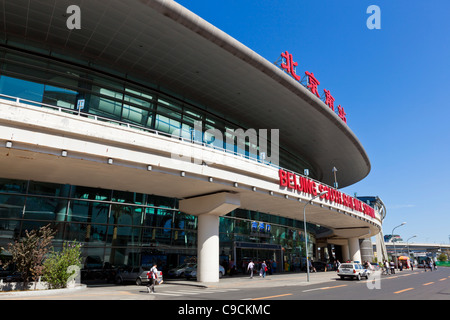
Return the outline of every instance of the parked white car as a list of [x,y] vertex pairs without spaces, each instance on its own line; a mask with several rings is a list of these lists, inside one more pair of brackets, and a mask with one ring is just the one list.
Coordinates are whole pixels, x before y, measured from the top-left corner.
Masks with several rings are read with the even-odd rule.
[[367,280],[370,275],[370,271],[366,269],[359,263],[343,263],[339,266],[338,271],[338,277],[339,275],[342,280],[346,277],[355,278],[353,279],[361,280],[362,277],[365,277]]

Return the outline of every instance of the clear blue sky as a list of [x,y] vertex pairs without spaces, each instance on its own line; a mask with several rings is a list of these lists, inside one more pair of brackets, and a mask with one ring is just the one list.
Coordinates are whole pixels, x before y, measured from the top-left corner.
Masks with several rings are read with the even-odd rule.
[[[395,230],[405,241],[410,237],[418,235],[410,242],[449,243],[450,227],[450,39],[450,0],[417,1],[403,0],[323,0],[319,1],[303,0],[272,1],[268,0],[175,0],[179,3],[233,37],[271,62],[275,62],[283,51],[289,51],[298,63],[298,73],[313,72],[320,82],[319,93],[328,88],[336,100],[335,105],[342,104],[347,114],[347,123],[360,140],[369,156],[372,167],[370,174],[360,182],[342,190],[348,194],[377,195],[386,203],[388,215],[384,222],[383,230],[385,234],[391,234],[393,228],[405,221],[406,225]],[[365,24],[370,15],[365,12],[369,5],[377,5],[381,10],[381,30],[369,30]]]

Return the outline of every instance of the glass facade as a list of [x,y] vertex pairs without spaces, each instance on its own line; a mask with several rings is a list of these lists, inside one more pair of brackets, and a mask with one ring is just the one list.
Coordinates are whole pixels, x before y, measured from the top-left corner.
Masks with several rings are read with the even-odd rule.
[[[232,136],[227,130],[248,129],[223,115],[214,112],[214,106],[202,106],[162,92],[156,89],[152,83],[138,83],[98,72],[79,65],[71,64],[47,57],[9,48],[0,47],[0,94],[27,100],[31,104],[37,105],[41,103],[71,110],[78,111],[77,105],[83,100],[84,106],[81,112],[158,131],[174,136],[201,143],[214,148],[219,148],[255,159],[259,159],[259,146],[249,138],[245,138],[245,150],[238,145],[236,136]],[[279,159],[279,166],[302,174],[305,168],[309,169],[311,179],[318,179],[317,173],[311,164],[280,146]],[[267,160],[270,160],[270,133],[268,133],[267,142]],[[214,129],[219,130],[223,135],[222,139],[216,139],[212,133]],[[233,144],[227,143],[227,137],[232,137]],[[201,124],[201,131],[195,126],[196,122]]]
[[[82,244],[83,266],[82,280],[104,277],[108,270],[124,266],[133,266],[157,261],[164,271],[181,263],[190,258],[195,259],[197,252],[197,218],[178,211],[178,200],[159,196],[70,185],[31,181],[0,179],[0,247],[8,248],[8,244],[24,236],[25,232],[49,224],[57,231],[52,245],[57,249],[62,245],[63,241],[77,241]],[[238,209],[220,218],[219,236],[221,261],[226,261],[227,265],[236,263],[239,271],[246,259],[276,260],[279,266],[278,270],[299,270],[301,257],[305,256],[303,222],[253,211]],[[310,254],[314,251],[315,241],[314,235],[317,231],[317,226],[308,224],[308,241]]]
[[[82,243],[83,266],[82,279],[108,278],[112,269],[122,266],[135,266],[156,261],[164,271],[197,256],[197,218],[178,211],[178,200],[160,196],[53,183],[4,179],[0,175],[0,246],[6,248],[9,243],[25,235],[25,231],[51,224],[57,232],[53,242],[56,249],[62,246],[63,241],[77,241]],[[107,73],[93,70],[84,65],[12,48],[0,47],[0,99],[11,99],[20,98],[22,102],[38,106],[49,105],[62,108],[75,114],[81,101],[85,102],[82,113],[100,117],[105,121],[117,121],[160,132],[240,154],[259,160],[258,147],[247,139],[245,149],[238,147],[238,143],[226,144],[227,129],[247,129],[225,116],[212,111],[215,106],[203,106],[160,90],[153,84],[133,81]],[[238,270],[250,259],[273,260],[278,262],[278,270],[298,270],[305,253],[305,236],[302,222],[258,212],[238,209],[220,218],[220,260],[228,266],[236,265]],[[280,146],[279,166],[298,172],[309,169],[311,178],[317,179],[317,173],[309,163],[285,150]],[[311,255],[315,249],[315,235],[318,226],[308,225],[308,249]],[[217,129],[225,135],[222,141],[216,140],[208,131]],[[202,125],[201,133],[196,126],[200,121]]]

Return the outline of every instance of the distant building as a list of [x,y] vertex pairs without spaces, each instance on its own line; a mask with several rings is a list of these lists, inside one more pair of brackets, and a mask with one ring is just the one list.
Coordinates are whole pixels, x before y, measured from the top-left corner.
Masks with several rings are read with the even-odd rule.
[[387,242],[403,242],[403,239],[399,236],[401,235],[384,235],[384,241]]

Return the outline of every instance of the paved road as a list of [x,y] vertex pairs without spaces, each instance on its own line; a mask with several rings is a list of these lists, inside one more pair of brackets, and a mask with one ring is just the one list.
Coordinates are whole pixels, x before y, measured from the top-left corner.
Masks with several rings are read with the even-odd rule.
[[413,299],[450,300],[450,268],[441,268],[437,271],[425,272],[421,269],[399,272],[390,276],[380,276],[373,279],[359,281],[349,280],[340,280],[334,272],[311,273],[311,282],[306,282],[306,274],[286,274],[269,276],[264,279],[257,277],[253,279],[246,277],[225,277],[218,283],[198,283],[194,281],[168,281],[164,284],[156,287],[156,293],[148,294],[145,286],[127,285],[93,285],[79,289],[62,291],[55,293],[49,292],[18,294],[0,294],[0,299],[17,300],[145,300],[168,301],[178,300],[189,301],[210,301],[214,300],[230,301],[240,300],[257,301],[294,300],[363,300],[386,299],[392,300]]
[[373,277],[363,281],[349,280],[341,280],[334,276],[327,281],[309,284],[287,283],[278,284],[276,278],[268,279],[255,279],[247,281],[259,281],[258,286],[250,283],[244,286],[229,288],[224,287],[201,289],[203,288],[159,288],[155,294],[155,299],[160,300],[180,299],[187,300],[251,300],[255,301],[272,300],[375,300],[379,299],[384,300],[450,300],[450,268],[440,268],[440,270],[432,272],[425,272],[421,270],[398,272],[394,275]]

